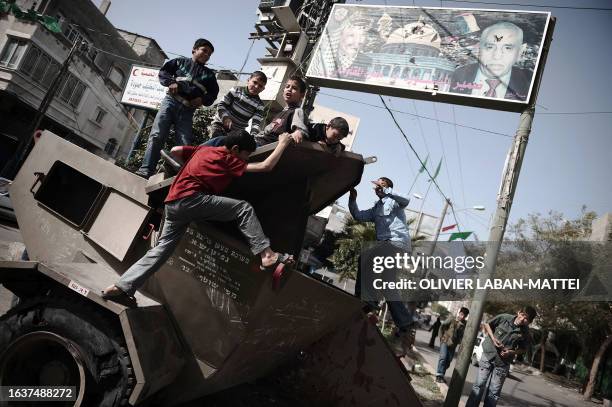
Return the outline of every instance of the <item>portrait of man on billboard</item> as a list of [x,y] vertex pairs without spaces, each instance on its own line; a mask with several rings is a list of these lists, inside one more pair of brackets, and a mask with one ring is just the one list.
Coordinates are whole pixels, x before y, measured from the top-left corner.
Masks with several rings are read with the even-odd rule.
[[523,43],[523,30],[512,22],[502,21],[489,26],[482,31],[479,44],[478,62],[469,64],[456,69],[451,79],[450,91],[454,93],[467,94],[495,98],[524,101],[527,97],[533,73],[531,70],[521,68],[515,65],[520,59],[527,45]]
[[332,18],[338,23],[331,32],[329,31],[322,36],[321,50],[312,62],[311,71],[315,74],[332,78],[351,80],[364,80],[368,72],[368,68],[371,63],[370,59],[362,52],[367,39],[367,32],[369,28],[370,21],[358,12],[347,15],[347,9],[338,9]]

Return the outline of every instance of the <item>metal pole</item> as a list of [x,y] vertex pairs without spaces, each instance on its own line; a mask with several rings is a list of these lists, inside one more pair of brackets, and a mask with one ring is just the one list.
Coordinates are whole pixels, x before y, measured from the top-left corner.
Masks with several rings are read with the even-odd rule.
[[424,197],[423,197],[417,220],[417,224],[415,229],[414,236],[416,238],[420,229],[420,227],[422,223],[423,212],[424,204],[430,190],[432,183],[433,182],[430,182],[427,189]]
[[[506,167],[503,176],[501,192],[498,198],[497,207],[490,230],[486,251],[485,267],[479,274],[479,279],[486,280],[494,274],[498,255],[502,242],[514,195],[532,124],[535,109],[532,105],[522,113],[519,126],[509,153]],[[443,407],[454,407],[458,405],[471,360],[471,351],[464,351],[459,354],[453,373],[447,396]],[[470,316],[465,329],[461,348],[469,350],[472,348],[479,329],[484,310],[486,295],[486,290],[475,290],[473,299],[470,306]]]
[[[507,158],[497,202],[497,208],[491,226],[486,251],[485,267],[479,274],[479,278],[485,279],[489,278],[494,274],[498,255],[505,231],[529,136],[535,112],[535,105],[545,63],[552,39],[556,19],[551,18],[548,36],[542,51],[540,70],[533,87],[533,101],[521,114],[519,125],[515,135],[513,144]],[[474,297],[470,306],[470,317],[467,323],[461,345],[462,349],[467,350],[460,353],[456,362],[445,401],[443,407],[454,407],[458,406],[471,361],[471,353],[480,327],[483,314],[486,296],[486,290],[475,290]]]
[[126,163],[130,163],[129,162],[137,149],[140,142],[141,137],[144,130],[147,127],[150,114],[149,110],[145,110],[145,115],[142,121],[139,129],[135,136],[134,136],[130,150],[126,159]]
[[450,206],[450,200],[446,199],[445,204],[440,217],[438,221],[438,223],[431,247],[428,253],[427,254],[428,256],[432,256],[435,250],[437,240],[438,240],[445,216],[449,206]]
[[2,176],[8,178],[13,179],[21,164],[25,159],[33,140],[35,131],[38,129],[54,97],[62,82],[63,78],[67,71],[72,57],[78,48],[80,42],[76,38],[69,53],[42,100],[36,112],[30,128],[27,133],[26,137],[22,138],[13,157],[2,170]]

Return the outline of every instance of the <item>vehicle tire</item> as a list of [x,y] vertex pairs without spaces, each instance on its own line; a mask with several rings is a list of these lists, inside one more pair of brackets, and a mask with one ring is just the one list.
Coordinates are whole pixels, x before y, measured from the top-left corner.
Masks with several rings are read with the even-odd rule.
[[473,366],[477,367],[479,366],[478,359],[476,356],[476,354],[473,354],[471,358],[471,362]]
[[[53,297],[38,297],[21,303],[0,318],[0,386],[75,386],[76,401],[52,402],[52,406],[93,406],[106,407],[127,406],[134,380],[128,353],[121,338],[119,322],[79,298],[69,299]],[[7,404],[21,406],[21,402]],[[46,404],[37,402],[41,406]]]

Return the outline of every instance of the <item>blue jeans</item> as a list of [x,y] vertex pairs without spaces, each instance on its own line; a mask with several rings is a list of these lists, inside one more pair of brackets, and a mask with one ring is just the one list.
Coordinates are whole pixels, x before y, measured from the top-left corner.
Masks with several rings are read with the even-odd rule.
[[[414,311],[409,310],[402,301],[394,301],[386,300],[388,309],[395,324],[400,331],[408,329],[417,319]],[[362,261],[361,256],[358,259],[358,269],[356,277],[355,290],[355,296],[362,299],[371,306],[374,306],[377,302],[372,299],[377,295],[371,292],[371,286],[366,283],[362,283]],[[364,292],[362,297],[362,288],[365,288],[366,292]]]
[[449,346],[445,343],[441,341],[440,346],[439,358],[436,375],[438,377],[444,377],[445,373],[449,366],[454,356],[455,351],[457,346]]
[[198,193],[166,204],[164,226],[157,246],[152,248],[139,260],[124,273],[115,285],[129,295],[133,295],[140,286],[168,260],[192,221],[198,222],[211,220],[224,222],[236,220],[241,231],[247,239],[253,254],[257,254],[270,246],[270,242],[263,232],[262,228],[253,208],[248,202],[220,196]]
[[201,145],[203,146],[210,146],[217,147],[224,146],[225,140],[225,136],[215,136]]
[[509,365],[497,366],[492,362],[487,360],[483,357],[479,362],[479,368],[478,375],[466,404],[465,407],[477,407],[479,404],[486,386],[489,376],[491,379],[484,402],[484,407],[495,407],[500,397],[503,384],[509,372]]
[[160,158],[160,152],[164,145],[169,134],[171,125],[174,125],[175,135],[175,139],[179,145],[188,145],[192,143],[193,135],[192,137],[193,114],[195,110],[184,105],[170,96],[166,96],[162,101],[158,112],[154,120],[148,140],[146,150],[142,164],[137,173],[147,176],[153,175],[157,164]]

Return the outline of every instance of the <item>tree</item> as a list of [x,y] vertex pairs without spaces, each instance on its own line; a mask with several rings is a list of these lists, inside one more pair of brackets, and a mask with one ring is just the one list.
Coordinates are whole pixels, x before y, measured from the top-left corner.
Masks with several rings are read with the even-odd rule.
[[[334,265],[335,270],[339,273],[341,281],[350,278],[355,279],[358,267],[358,260],[364,245],[368,242],[376,241],[376,236],[374,224],[370,222],[362,223],[352,219],[347,222],[344,232],[338,238],[335,245],[336,249],[332,255],[331,260]],[[424,235],[418,235],[411,238],[412,242],[425,239]],[[409,219],[407,223],[408,227],[415,219]]]
[[[573,220],[566,220],[561,213],[552,211],[546,217],[538,213],[528,215],[527,219],[521,219],[509,227],[509,233],[515,250],[515,258],[499,267],[502,271],[513,265],[528,268],[548,253],[549,262],[542,265],[549,268],[552,278],[557,274],[576,273],[580,271],[580,260],[584,254],[579,242],[589,237],[591,233],[591,225],[596,214],[583,207],[581,216]],[[592,354],[593,343],[598,343],[585,393],[585,399],[591,398],[600,361],[612,341],[612,313],[609,303],[567,302],[541,300],[534,304],[539,316],[535,321],[542,333],[540,344],[541,348],[540,370],[544,370],[545,345],[548,333],[566,329],[574,329],[581,333],[580,337],[587,352]],[[593,264],[593,257],[589,266]]]
[[[193,118],[193,145],[199,145],[209,140],[209,135],[208,128],[212,122],[214,115],[216,111],[216,107],[205,107],[203,106],[195,110]],[[143,160],[151,128],[150,125],[141,132],[138,145],[134,151],[130,160],[126,162],[117,161],[117,164],[129,170],[135,170],[139,168]],[[174,134],[174,129],[171,129],[169,136],[163,148],[168,151],[176,145]]]
[[358,263],[362,248],[365,243],[377,240],[373,223],[359,223],[352,219],[347,222],[345,231],[336,242],[336,249],[332,255],[331,260],[340,277],[340,281],[347,279],[355,279],[358,268]]

